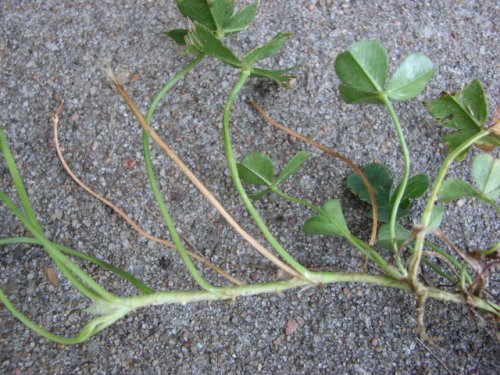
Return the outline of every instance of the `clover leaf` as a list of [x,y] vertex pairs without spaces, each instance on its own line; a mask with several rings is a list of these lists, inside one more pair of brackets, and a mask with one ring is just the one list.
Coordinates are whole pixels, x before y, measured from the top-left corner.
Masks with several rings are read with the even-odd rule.
[[350,104],[367,103],[384,104],[386,99],[406,100],[419,95],[433,74],[434,70],[432,63],[425,55],[415,54],[406,57],[397,69],[386,87],[386,83],[388,67],[387,55],[383,45],[376,41],[368,40],[363,40],[356,43],[348,50],[340,54],[336,59],[334,63],[335,70],[342,83],[339,88],[341,96],[345,102]]
[[[445,93],[438,98],[427,103],[427,107],[431,115],[443,126],[456,130],[445,136],[445,142],[450,152],[463,143],[468,139],[486,128],[485,126],[488,116],[487,99],[483,88],[479,80],[475,80],[453,94]],[[480,148],[486,150],[491,150],[500,145],[500,136],[491,134],[474,143]],[[466,149],[457,160],[463,159],[466,155],[469,149]]]
[[267,189],[258,192],[250,195],[252,199],[256,200],[278,189],[278,186],[284,182],[298,170],[308,158],[308,154],[304,150],[295,155],[289,160],[281,171],[276,179],[274,177],[274,168],[273,161],[267,156],[258,152],[253,152],[246,155],[242,161],[243,162],[237,164],[238,173],[241,180],[246,183],[256,185],[267,186]]

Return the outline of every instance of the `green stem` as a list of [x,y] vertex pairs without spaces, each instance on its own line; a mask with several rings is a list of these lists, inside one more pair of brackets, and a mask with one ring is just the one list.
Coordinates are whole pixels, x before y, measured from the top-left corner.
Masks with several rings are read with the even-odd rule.
[[[148,287],[138,279],[129,273],[110,264],[101,260],[68,247],[58,244],[52,242],[53,246],[57,247],[58,250],[65,254],[73,256],[87,261],[115,274],[129,282],[139,290],[147,295],[155,292],[153,289]],[[0,239],[0,246],[12,244],[23,244],[42,245],[42,243],[37,239],[33,237],[9,237]]]
[[310,271],[291,256],[281,245],[270,232],[267,226],[253,205],[243,186],[238,173],[236,160],[234,154],[231,141],[230,124],[230,116],[232,107],[237,96],[250,75],[250,71],[243,70],[238,81],[232,89],[225,104],[223,115],[223,138],[225,155],[228,167],[233,183],[250,215],[268,242],[291,267],[307,280],[315,282],[315,278],[314,273]]
[[[293,288],[311,286],[307,280],[291,279],[283,281],[219,288],[219,296],[203,291],[176,291],[160,292],[150,295],[135,296],[124,298],[120,301],[120,305],[127,306],[131,310],[153,305],[173,304],[176,303],[184,305],[188,303],[206,301],[225,299],[233,299],[240,297],[249,296],[266,293],[279,293]],[[363,273],[335,272],[318,272],[316,275],[322,284],[347,283],[363,283],[377,285],[383,287],[391,287],[407,291],[411,293],[413,288],[406,281],[382,275],[374,275]],[[429,298],[463,304],[466,302],[461,294],[452,293],[428,287],[424,287]],[[476,307],[494,314],[499,315],[500,306],[471,295],[467,302]]]
[[[154,113],[158,105],[168,92],[182,79],[194,68],[205,58],[205,54],[199,54],[192,60],[180,71],[173,76],[162,88],[156,95],[151,104],[147,112],[146,117],[146,123],[151,124]],[[143,134],[147,132],[144,131]]]
[[349,242],[361,251],[364,255],[370,259],[377,265],[388,275],[396,279],[401,279],[403,275],[396,269],[386,262],[386,260],[367,244],[363,241],[350,233],[345,237]]
[[[10,198],[5,194],[0,191],[0,199],[14,214],[25,227],[28,230],[38,239],[49,255],[67,278],[69,279],[78,290],[88,297],[94,300],[102,298],[108,301],[116,301],[119,297],[109,292],[94,280],[58,250],[51,241],[49,241],[43,232],[39,232],[37,228],[30,220],[27,216],[23,215],[19,209],[14,204]],[[79,281],[76,277],[80,278],[88,287]]]
[[[425,229],[428,226],[431,218],[431,214],[440,189],[446,174],[450,166],[457,157],[464,151],[476,142],[489,134],[487,130],[482,130],[468,139],[450,153],[445,159],[439,171],[422,215],[421,224]],[[426,233],[424,229],[417,235],[414,253],[410,259],[409,270],[409,276],[415,286],[417,283],[417,277],[423,250],[423,247]]]
[[[393,204],[391,212],[389,225],[390,227],[390,237],[395,252],[398,253],[398,247],[395,238],[395,229],[398,210],[406,188],[410,172],[410,157],[404,134],[400,123],[391,102],[385,94],[382,98],[385,105],[388,111],[392,121],[395,127],[404,161],[404,167],[403,176],[398,189],[395,193],[396,195]],[[402,265],[399,255],[397,258],[398,265]]]
[[[149,143],[149,136],[145,130],[142,134],[144,156],[147,174],[153,194],[166,224],[172,239],[180,256],[189,272],[196,282],[204,289],[213,292],[216,288],[205,280],[195,266],[186,251],[169,213],[160,191],[159,185],[155,176],[151,158]],[[187,75],[205,56],[201,54],[195,58],[172,78],[160,91],[155,97],[151,105],[148,110],[146,117],[146,122],[150,125],[155,111],[158,105],[163,98],[177,82]]]
[[38,231],[43,232],[43,231],[37,219],[28,196],[24,185],[21,178],[13,157],[2,129],[0,127],[0,148],[3,154],[10,174],[15,186],[15,188],[26,215],[33,225]]

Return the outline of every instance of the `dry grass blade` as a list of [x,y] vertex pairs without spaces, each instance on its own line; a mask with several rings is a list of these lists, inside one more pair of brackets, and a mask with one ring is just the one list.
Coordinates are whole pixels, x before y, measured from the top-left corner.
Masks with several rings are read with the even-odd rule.
[[302,135],[272,119],[262,106],[261,106],[254,100],[250,99],[250,103],[266,122],[272,126],[328,154],[339,159],[345,163],[360,177],[368,192],[373,210],[372,227],[369,244],[373,247],[376,243],[377,235],[378,210],[372,186],[362,171],[349,159],[343,155],[328,148],[313,140]]
[[297,278],[302,279],[302,276],[293,269],[278,258],[265,248],[253,237],[240,226],[206,187],[168,146],[148,124],[136,105],[117,78],[110,69],[105,69],[104,72],[112,82],[119,95],[123,98],[129,108],[132,112],[139,123],[152,139],[173,162],[179,169],[205,197],[208,201],[224,218],[235,230],[239,234],[247,241],[262,255],[284,271]]
[[[169,248],[174,249],[176,248],[174,244],[164,239],[159,238],[150,234],[145,231],[122,210],[110,201],[94,191],[79,179],[71,169],[63,157],[58,138],[58,132],[59,116],[64,105],[61,103],[52,115],[54,144],[59,159],[65,170],[74,181],[89,194],[110,208],[125,221],[140,235],[150,240],[161,244]],[[188,250],[186,251],[190,256],[216,272],[231,282],[237,285],[244,285],[244,282],[232,276],[200,255]]]

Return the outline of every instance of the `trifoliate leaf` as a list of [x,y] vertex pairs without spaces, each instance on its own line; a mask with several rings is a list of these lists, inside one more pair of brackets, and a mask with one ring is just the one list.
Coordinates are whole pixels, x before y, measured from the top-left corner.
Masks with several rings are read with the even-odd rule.
[[[451,152],[453,150],[480,131],[485,129],[485,123],[488,115],[487,106],[487,102],[483,87],[479,81],[475,80],[454,94],[443,93],[439,98],[427,103],[428,110],[435,119],[444,126],[455,129],[455,131],[445,136],[445,142]],[[490,149],[494,148],[500,144],[500,137],[495,135],[489,135],[476,142],[477,146],[483,148]],[[458,159],[463,159],[468,151],[466,149]]]
[[267,156],[261,153],[253,152],[246,155],[242,162],[237,165],[239,175],[242,181],[250,184],[271,186],[273,182],[274,169],[272,160]]
[[378,102],[377,96],[383,92],[387,75],[387,55],[383,46],[378,41],[364,40],[356,43],[347,51],[340,54],[336,59],[334,65],[336,73],[342,82],[340,90],[343,99],[348,103]]
[[186,44],[185,38],[188,34],[188,30],[186,29],[174,29],[170,31],[165,34],[175,41],[178,45],[185,46]]
[[247,64],[252,65],[256,61],[265,59],[270,57],[278,53],[282,48],[286,42],[294,34],[290,33],[283,33],[279,32],[275,37],[265,44],[261,46],[256,48],[247,54],[244,58],[244,60]]
[[297,171],[308,158],[308,154],[304,151],[300,151],[300,152],[290,159],[280,173],[276,180],[275,184],[276,186],[282,183],[288,179],[292,175]]
[[346,236],[350,233],[345,222],[340,203],[338,200],[329,200],[322,206],[325,213],[319,216],[312,217],[304,223],[303,228],[304,233],[308,234],[327,235]]
[[421,54],[414,54],[406,57],[399,66],[391,78],[386,91],[390,99],[397,100],[406,100],[415,97],[421,93],[432,76],[434,72],[434,68],[432,63],[429,58]]

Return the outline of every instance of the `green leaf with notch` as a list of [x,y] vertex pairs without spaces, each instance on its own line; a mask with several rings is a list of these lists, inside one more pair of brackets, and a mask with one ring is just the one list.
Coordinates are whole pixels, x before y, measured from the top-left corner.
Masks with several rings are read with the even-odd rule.
[[[451,152],[468,139],[480,131],[485,129],[485,123],[488,115],[486,95],[480,81],[475,80],[454,94],[444,93],[438,99],[434,99],[427,103],[428,110],[437,121],[444,126],[455,129],[455,131],[445,136],[445,142]],[[495,135],[489,135],[476,142],[477,146],[483,149],[491,150],[500,145],[500,137]],[[469,150],[467,149],[460,155],[459,160],[463,159]]]
[[271,186],[273,183],[274,168],[272,160],[267,156],[258,152],[254,152],[246,155],[242,162],[237,165],[239,175],[242,181],[250,184]]
[[303,228],[304,233],[308,234],[325,235],[340,236],[345,237],[349,235],[350,233],[345,221],[339,200],[328,200],[323,206],[324,214],[312,217],[304,223]]
[[387,55],[383,45],[376,41],[364,40],[356,43],[348,50],[338,55],[334,63],[335,70],[342,83],[339,88],[342,97],[346,103],[363,103],[370,102],[383,103],[377,97],[383,92],[385,83],[387,76]]
[[290,159],[280,173],[275,182],[275,186],[279,185],[285,181],[300,168],[307,159],[308,159],[309,155],[304,151],[300,151],[294,156]]
[[189,31],[186,29],[174,29],[172,30],[171,30],[166,33],[170,38],[174,40],[176,44],[183,46],[187,45],[186,44],[185,38],[188,34]]
[[241,61],[208,29],[203,25],[195,22],[193,27],[189,32],[186,39],[187,43],[187,51],[190,53],[202,53],[214,57],[227,63],[232,66],[240,68],[242,67]]
[[[390,233],[390,224],[384,224],[380,226],[378,233],[377,244],[382,248],[389,250],[393,250],[393,248]],[[396,224],[395,229],[395,239],[398,249],[410,238],[411,232],[405,228],[401,226]]]
[[246,29],[250,24],[253,20],[256,14],[258,4],[256,2],[249,5],[240,11],[235,14],[223,27],[225,34],[231,34],[239,32]]
[[284,45],[293,34],[291,33],[282,33],[280,32],[273,38],[265,44],[261,46],[256,48],[247,54],[243,59],[248,65],[252,65],[256,61],[265,59],[270,57],[276,54],[281,50]]
[[413,54],[406,57],[399,66],[391,78],[386,91],[390,99],[397,100],[406,100],[419,95],[423,90],[434,73],[434,68],[432,63],[429,58],[421,54]]
[[480,154],[475,157],[472,164],[472,173],[479,191],[489,199],[496,200],[500,194],[500,160],[493,157],[487,154]]

